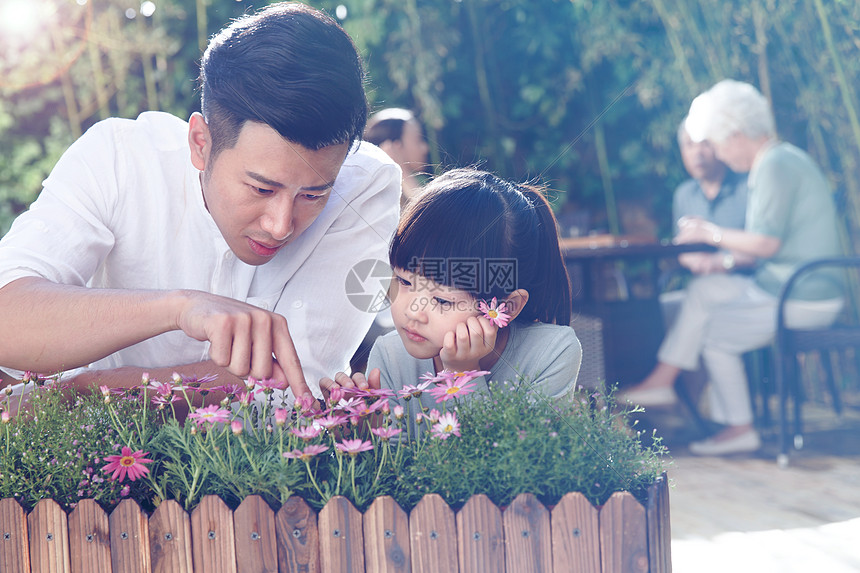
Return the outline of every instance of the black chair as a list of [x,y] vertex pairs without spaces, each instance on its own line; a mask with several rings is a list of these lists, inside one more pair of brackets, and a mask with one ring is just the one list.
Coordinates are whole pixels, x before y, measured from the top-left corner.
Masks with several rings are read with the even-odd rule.
[[832,351],[842,351],[849,348],[860,349],[860,324],[857,319],[857,310],[850,286],[851,282],[846,272],[845,305],[841,317],[830,327],[812,330],[794,329],[786,325],[785,308],[792,289],[798,281],[814,272],[826,267],[841,269],[860,268],[860,257],[843,257],[837,258],[813,260],[798,267],[782,288],[779,298],[777,318],[777,329],[774,344],[774,371],[777,391],[779,395],[780,449],[777,461],[782,468],[788,464],[789,438],[788,400],[792,399],[794,428],[793,443],[796,450],[803,447],[802,413],[803,393],[798,374],[798,355],[818,350],[822,357],[821,362],[827,376],[826,384],[831,395],[835,411],[839,414],[842,406],[830,359],[826,356]]

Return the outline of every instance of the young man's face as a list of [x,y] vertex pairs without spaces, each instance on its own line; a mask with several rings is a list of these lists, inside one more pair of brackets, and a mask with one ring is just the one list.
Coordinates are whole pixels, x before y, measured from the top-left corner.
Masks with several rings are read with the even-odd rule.
[[390,291],[392,319],[408,353],[415,358],[424,359],[437,357],[441,351],[445,334],[456,329],[458,324],[480,314],[474,299],[467,291],[441,285],[420,275],[396,267]]
[[322,211],[331,193],[331,188],[348,151],[348,144],[338,144],[314,151],[285,140],[267,124],[245,122],[234,147],[222,150],[212,161],[208,127],[200,114],[194,114],[190,121],[189,139],[194,167],[204,172],[201,179],[206,206],[230,248],[240,260],[251,265],[261,265],[272,259],[278,251],[305,231]]

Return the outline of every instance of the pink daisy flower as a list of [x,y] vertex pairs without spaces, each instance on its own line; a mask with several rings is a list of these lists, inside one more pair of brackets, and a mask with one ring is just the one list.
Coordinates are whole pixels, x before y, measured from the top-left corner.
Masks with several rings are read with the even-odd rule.
[[447,439],[450,435],[460,436],[460,425],[454,412],[449,412],[440,416],[438,422],[431,427],[431,434],[435,437],[441,439]]
[[369,441],[364,441],[359,438],[356,439],[346,440],[340,443],[336,443],[336,448],[342,452],[354,456],[361,452],[372,450],[374,445]]
[[205,423],[209,423],[213,424],[220,423],[225,423],[229,421],[231,415],[230,411],[225,409],[218,405],[212,405],[196,409],[195,411],[188,415],[188,419],[193,419],[196,423],[199,426]]
[[302,426],[304,427],[292,428],[290,429],[291,433],[303,440],[310,440],[320,435],[321,429],[317,427],[311,426]]
[[303,451],[301,450],[295,449],[290,452],[283,452],[282,457],[290,459],[298,459],[302,461],[307,462],[313,457],[329,449],[329,447],[324,445],[308,445]]
[[[431,380],[426,381],[415,385],[405,385],[398,391],[398,395],[402,398],[407,399],[414,397],[418,397],[435,381]],[[424,375],[426,376],[430,374],[429,373]]]
[[275,424],[279,426],[283,426],[286,422],[290,413],[290,411],[286,409],[282,408],[276,408],[274,411],[274,418]]
[[221,391],[229,395],[234,396],[244,389],[244,386],[236,384],[228,384],[226,385],[218,386],[208,389],[213,392]]
[[427,372],[419,378],[429,383],[443,383],[454,378],[457,374],[447,369],[443,369],[440,373],[436,374],[432,372]]
[[371,429],[371,432],[375,435],[381,438],[382,440],[387,441],[396,436],[400,434],[404,430],[397,428],[390,428],[392,427],[385,428],[381,427]]
[[444,385],[440,385],[427,391],[436,398],[436,402],[439,403],[463,396],[472,392],[477,384],[469,382],[462,382],[458,380],[454,381],[447,381]]
[[483,315],[498,327],[501,328],[506,326],[509,323],[511,316],[505,312],[507,310],[507,306],[505,302],[497,303],[497,298],[493,297],[489,304],[483,300],[478,303],[479,310],[483,313]]
[[105,456],[104,460],[110,462],[101,469],[106,473],[114,472],[109,479],[114,480],[123,481],[127,475],[132,482],[150,472],[143,464],[152,462],[153,460],[145,458],[148,453],[141,450],[134,452],[129,447],[125,446],[121,449],[121,454]]
[[348,416],[344,415],[338,415],[331,413],[326,416],[316,420],[316,423],[328,430],[343,424],[348,420]]
[[274,379],[262,379],[257,381],[257,385],[262,387],[263,391],[284,390],[287,388],[288,384],[284,381],[278,381]]
[[381,398],[369,405],[364,400],[360,400],[358,404],[353,404],[347,408],[347,411],[354,416],[365,417],[373,413],[382,409],[387,403],[387,399]]

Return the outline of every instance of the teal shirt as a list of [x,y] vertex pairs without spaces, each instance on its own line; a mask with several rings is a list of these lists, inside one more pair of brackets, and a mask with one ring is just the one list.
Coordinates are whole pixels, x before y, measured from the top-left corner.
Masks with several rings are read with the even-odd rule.
[[[749,193],[746,224],[747,231],[778,238],[781,242],[780,248],[774,256],[762,262],[755,275],[755,280],[763,289],[776,296],[787,279],[800,264],[815,259],[842,256],[838,231],[836,210],[831,190],[823,174],[809,155],[791,144],[781,142],[766,150],[749,175]],[[838,272],[824,271],[810,276],[796,285],[790,297],[805,300],[819,300],[841,296],[841,282]]]

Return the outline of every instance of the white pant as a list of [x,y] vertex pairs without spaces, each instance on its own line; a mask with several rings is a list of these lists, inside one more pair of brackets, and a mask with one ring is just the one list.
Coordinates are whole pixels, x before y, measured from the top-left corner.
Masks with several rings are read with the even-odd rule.
[[[753,279],[745,275],[721,275],[698,276],[688,284],[678,318],[671,327],[658,352],[658,359],[662,362],[687,370],[696,370],[701,355],[710,377],[709,396],[711,418],[720,423],[730,425],[742,425],[751,423],[753,418],[742,354],[764,346],[773,341],[776,328],[777,298],[757,286]],[[790,301],[786,308],[788,323],[795,328],[825,328],[834,322],[843,306],[843,299],[820,301]]]

